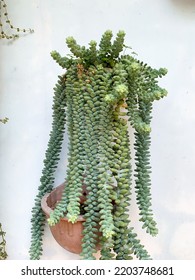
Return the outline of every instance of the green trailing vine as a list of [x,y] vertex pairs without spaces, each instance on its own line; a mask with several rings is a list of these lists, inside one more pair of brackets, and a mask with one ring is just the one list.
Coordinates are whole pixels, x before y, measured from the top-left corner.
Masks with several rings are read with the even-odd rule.
[[5,234],[7,234],[3,231],[1,223],[0,224],[0,260],[5,260],[7,257],[6,249],[6,245]]
[[[0,222],[0,260],[5,260],[7,257],[8,256],[6,250],[6,245],[5,234],[7,234],[3,231],[2,226],[2,225]],[[9,119],[6,116],[4,119],[0,119],[0,122],[4,124],[8,122]]]
[[[5,0],[0,0],[0,39],[15,39],[19,37],[21,33],[32,33],[35,31],[31,29],[22,29],[13,25],[9,17],[8,11],[7,9],[7,5]],[[5,232],[3,231],[1,223],[0,224],[0,260],[3,260],[7,258],[6,248]],[[7,123],[9,119],[6,116],[4,119],[0,119],[0,122],[4,124]]]
[[9,119],[6,117],[4,119],[0,119],[0,122],[4,124],[6,124],[7,123]]
[[53,102],[53,117],[52,130],[50,134],[50,138],[44,161],[44,166],[41,177],[40,181],[41,183],[39,187],[39,192],[35,200],[35,205],[32,210],[32,228],[31,232],[32,236],[32,241],[30,250],[30,254],[32,259],[38,259],[42,251],[42,237],[44,228],[45,218],[43,213],[41,209],[41,199],[44,194],[52,190],[54,181],[54,173],[58,162],[62,144],[64,131],[64,127],[66,116],[64,108],[66,103],[66,95],[64,94],[65,86],[65,82],[66,76],[59,76],[59,79],[54,89],[55,94]]
[[134,131],[135,137],[135,188],[141,223],[148,233],[154,236],[158,232],[156,222],[153,217],[151,197],[150,160],[151,129],[152,109],[153,102],[166,96],[167,92],[158,85],[158,79],[166,74],[166,70],[161,68],[158,70],[154,69],[135,58],[133,54],[129,55],[121,55],[122,51],[127,48],[124,44],[125,32],[119,31],[116,37],[112,42],[113,33],[109,30],[102,35],[99,45],[94,41],[90,41],[89,47],[80,46],[73,37],[68,37],[66,41],[72,55],[62,57],[56,50],[51,53],[53,59],[65,70],[65,75],[61,77],[55,90],[54,97],[53,115],[54,119],[42,175],[38,194],[35,200],[32,219],[32,237],[30,253],[31,259],[40,259],[42,252],[42,237],[45,220],[40,203],[44,194],[53,188],[54,176],[63,138],[64,128],[66,122],[69,138],[68,166],[66,180],[66,185],[61,199],[48,219],[49,226],[54,226],[65,214],[71,223],[75,223],[81,213],[80,197],[82,193],[82,184],[86,185],[87,195],[84,207],[84,214],[85,220],[84,225],[81,258],[86,259],[95,259],[94,254],[97,250],[97,243],[100,243],[101,260],[113,259],[120,260],[132,259],[134,255],[139,259],[152,259],[141,243],[132,227],[129,212],[132,191],[131,187],[133,179],[132,172],[130,147],[133,145],[129,139],[128,128],[129,123]]
[[34,30],[29,28],[30,29],[27,29],[16,27],[12,24],[11,20],[10,20],[7,8],[7,5],[5,0],[0,0],[0,39],[14,39],[18,38],[21,34],[32,33],[34,32]]

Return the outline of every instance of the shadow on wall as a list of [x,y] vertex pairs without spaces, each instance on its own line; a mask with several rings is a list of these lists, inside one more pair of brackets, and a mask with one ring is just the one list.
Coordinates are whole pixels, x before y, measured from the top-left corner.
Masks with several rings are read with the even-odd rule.
[[195,0],[170,0],[170,1],[174,7],[175,8],[177,9],[180,14],[181,15],[187,17],[189,19],[195,18]]
[[179,8],[186,9],[184,10],[189,10],[193,8],[195,8],[195,0],[171,0],[172,3]]

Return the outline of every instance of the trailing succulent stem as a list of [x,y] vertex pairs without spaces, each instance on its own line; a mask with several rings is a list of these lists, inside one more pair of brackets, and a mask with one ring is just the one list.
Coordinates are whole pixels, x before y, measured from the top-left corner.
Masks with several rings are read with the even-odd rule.
[[130,61],[128,56],[124,58],[124,63],[128,73],[129,87],[129,92],[127,102],[128,107],[127,108],[130,121],[135,130],[135,142],[134,146],[135,150],[135,154],[136,170],[135,168],[136,186],[137,202],[139,207],[141,219],[139,220],[143,222],[143,228],[146,228],[146,231],[152,235],[155,236],[158,232],[151,208],[151,193],[150,189],[151,183],[150,175],[151,171],[150,160],[150,140],[151,124],[152,102],[166,96],[167,92],[158,86],[157,83],[156,78],[160,77],[166,74],[166,70],[162,68],[158,70],[152,68],[132,58],[130,59]]
[[44,214],[41,209],[41,200],[44,195],[52,190],[54,181],[54,173],[57,167],[63,139],[64,129],[66,117],[65,113],[66,97],[64,90],[65,88],[65,76],[60,77],[54,89],[53,112],[53,119],[52,128],[44,162],[44,166],[40,180],[41,184],[38,189],[39,191],[35,199],[35,204],[32,210],[32,220],[31,218],[32,226],[31,230],[32,236],[31,240],[30,255],[31,259],[39,259],[42,251],[42,240],[43,232],[44,228],[45,218]]
[[50,226],[56,225],[65,214],[71,223],[76,223],[81,211],[81,197],[83,190],[83,186],[86,186],[86,199],[83,206],[85,219],[83,233],[81,258],[90,260],[94,258],[100,244],[100,260],[107,260],[111,259],[122,260],[132,259],[134,254],[138,259],[152,259],[133,231],[130,220],[129,207],[131,198],[132,172],[130,151],[132,145],[129,139],[128,128],[130,124],[135,134],[135,186],[140,216],[143,226],[150,235],[157,235],[157,229],[151,208],[150,147],[151,118],[153,101],[166,96],[167,92],[158,85],[158,78],[166,74],[166,70],[161,68],[157,70],[152,68],[136,59],[131,55],[119,55],[124,48],[125,33],[120,30],[112,43],[113,32],[108,30],[103,34],[98,47],[96,41],[90,41],[89,47],[80,46],[73,37],[68,37],[66,42],[72,54],[64,57],[55,51],[51,52],[52,57],[62,68],[66,69],[65,76],[61,77],[56,87],[54,99],[54,119],[46,156],[41,183],[33,210],[32,225],[32,243],[30,252],[32,259],[38,259],[41,254],[42,235],[45,219],[40,207],[41,197],[53,188],[54,174],[57,163],[63,138],[65,119],[67,114],[67,127],[69,139],[68,165],[65,188],[62,197],[49,217],[48,222]]
[[128,237],[128,241],[131,245],[131,248],[134,255],[140,260],[151,260],[151,256],[149,255],[147,251],[141,243],[140,245],[140,241],[137,237],[137,234],[133,232],[133,228],[130,228],[129,231]]
[[[136,184],[135,189],[136,187],[137,200],[140,211],[141,218],[140,219],[143,223],[143,228],[146,228],[147,232],[154,236],[159,232],[156,226],[156,223],[153,218],[153,214],[151,208],[151,193],[150,189],[151,183],[150,175],[151,171],[150,160],[150,152],[149,150],[151,141],[150,140],[150,136],[148,133],[144,134],[137,132],[135,134],[135,146],[136,152],[135,156],[136,166],[135,172],[136,180]],[[143,110],[145,112],[143,118],[142,118],[147,124],[150,119],[151,104],[140,104],[140,110]]]
[[114,250],[116,254],[116,259],[120,260],[124,260],[131,259],[131,247],[128,238],[129,229],[128,229],[130,221],[129,219],[128,208],[130,199],[131,189],[130,190],[131,182],[131,170],[130,159],[129,140],[127,126],[127,121],[123,119],[118,118],[115,123],[114,129],[115,133],[115,143],[113,147],[114,151],[113,166],[112,171],[116,180],[117,184],[115,192],[116,192],[115,198],[114,219],[115,230],[114,243]]

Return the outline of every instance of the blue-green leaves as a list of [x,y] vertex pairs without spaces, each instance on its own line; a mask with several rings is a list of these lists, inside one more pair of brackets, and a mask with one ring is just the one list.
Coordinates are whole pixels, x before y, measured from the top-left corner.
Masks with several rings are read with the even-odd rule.
[[[54,50],[51,54],[54,59],[61,67],[66,69],[66,75],[61,77],[55,88],[55,92],[53,108],[53,124],[43,169],[39,191],[35,201],[35,205],[33,209],[32,228],[31,259],[37,259],[41,256],[42,235],[45,219],[40,207],[40,202],[43,195],[52,189],[54,180],[54,174],[57,164],[63,138],[65,120],[66,120],[69,139],[68,164],[66,179],[66,186],[61,200],[56,206],[48,220],[49,225],[54,225],[59,222],[61,217],[66,215],[70,223],[76,223],[79,215],[83,214],[85,219],[83,233],[81,258],[90,260],[95,259],[94,255],[100,246],[100,259],[104,260],[109,259],[126,260],[131,259],[134,254],[140,259],[150,259],[149,255],[138,239],[131,226],[131,218],[129,214],[129,207],[131,198],[132,172],[130,151],[133,146],[128,133],[130,124],[135,136],[134,148],[135,152],[135,191],[142,227],[153,236],[157,234],[156,222],[153,218],[150,171],[151,173],[150,156],[152,107],[154,102],[167,95],[167,91],[158,85],[158,79],[166,74],[166,69],[162,68],[158,70],[147,65],[130,55],[119,55],[125,47],[124,43],[125,31],[119,31],[112,42],[113,32],[108,30],[102,35],[99,45],[93,40],[89,42],[89,47],[80,46],[73,37],[68,37],[66,42],[71,54],[64,57]],[[86,188],[86,199],[83,205],[80,199],[84,184]]]
[[112,46],[112,57],[114,58],[118,58],[120,53],[120,51],[121,53],[124,47],[124,44],[125,32],[121,30],[117,33],[117,34]]
[[52,128],[48,145],[46,152],[44,163],[44,167],[42,171],[42,175],[40,179],[41,184],[38,189],[38,193],[35,199],[35,204],[32,210],[32,220],[31,218],[32,227],[31,232],[32,232],[30,252],[30,259],[39,259],[42,253],[42,243],[43,227],[45,223],[45,218],[44,214],[41,209],[41,200],[44,195],[52,190],[54,181],[54,174],[56,169],[63,140],[63,136],[65,129],[66,116],[65,111],[66,102],[65,85],[66,76],[59,76],[59,80],[54,89],[53,112],[53,119]]
[[125,34],[125,32],[120,30],[117,34],[116,38],[112,44],[112,40],[113,34],[111,30],[107,30],[102,36],[98,48],[97,47],[97,42],[92,39],[89,43],[89,48],[77,44],[76,40],[71,36],[66,39],[66,44],[70,50],[71,54],[65,57],[61,57],[58,52],[54,51],[51,52],[51,55],[56,62],[63,68],[69,68],[75,61],[84,65],[87,69],[93,65],[98,66],[96,65],[101,64],[107,67],[113,67],[118,61],[120,52],[123,50],[124,44],[123,46]]

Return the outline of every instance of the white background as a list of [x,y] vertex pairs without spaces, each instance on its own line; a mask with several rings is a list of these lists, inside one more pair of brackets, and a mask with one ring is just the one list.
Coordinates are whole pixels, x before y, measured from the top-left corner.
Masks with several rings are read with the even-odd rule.
[[[154,104],[152,131],[151,163],[153,168],[152,180],[153,207],[159,230],[159,235],[155,238],[146,235],[138,222],[137,207],[133,200],[130,210],[132,222],[139,236],[154,259],[195,259],[195,131],[194,127],[195,119],[195,1],[191,0],[92,0],[31,0],[7,0],[9,15],[14,25],[24,28],[33,28],[35,33],[24,36],[12,43],[5,40],[0,40],[0,118],[9,117],[9,123],[0,126],[0,220],[6,232],[7,248],[10,260],[29,259],[28,252],[30,244],[30,227],[31,211],[39,183],[52,120],[52,107],[53,89],[58,75],[63,73],[61,68],[56,64],[50,56],[51,50],[57,50],[63,55],[67,54],[65,39],[68,35],[76,38],[79,44],[87,45],[91,39],[98,41],[105,30],[111,29],[115,35],[119,29],[126,31],[126,45],[130,45],[143,61],[156,68],[165,67],[170,71],[159,83],[170,92],[167,97]],[[42,259],[79,259],[78,255],[69,253],[60,247],[53,239],[47,228],[44,239],[44,253]],[[62,155],[56,175],[56,186],[64,181],[67,162],[66,155],[67,137],[65,137]]]

